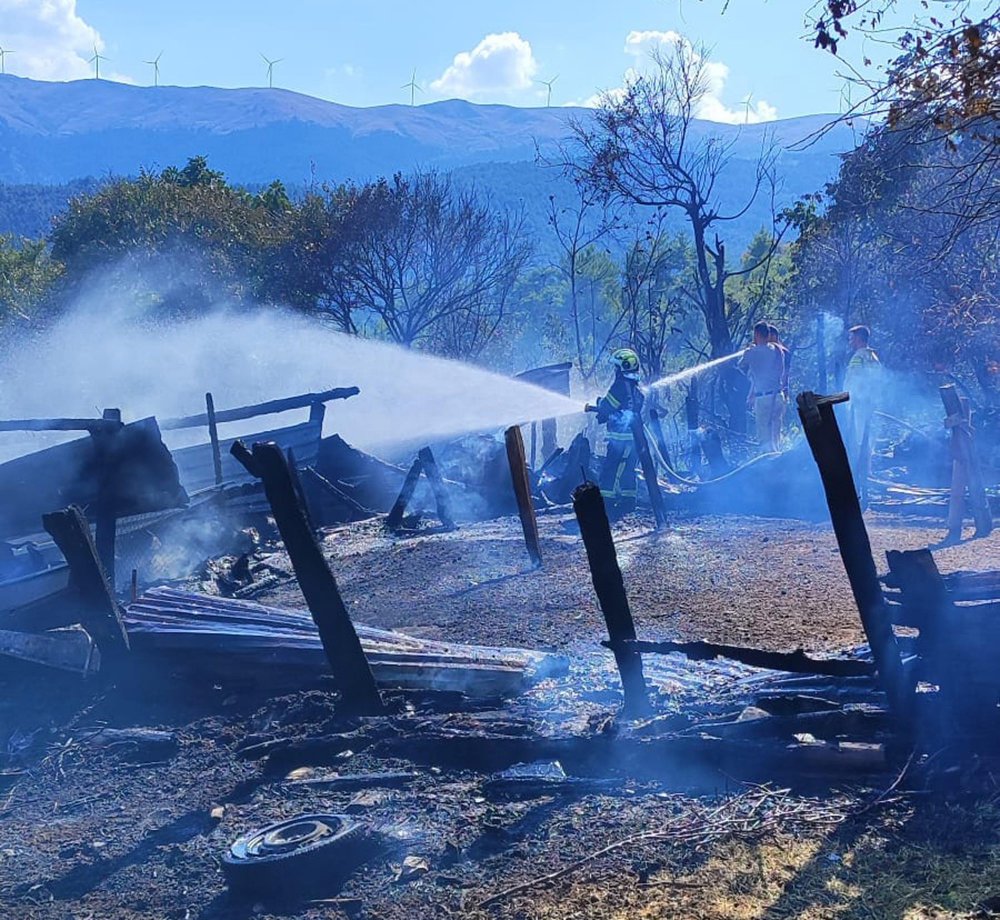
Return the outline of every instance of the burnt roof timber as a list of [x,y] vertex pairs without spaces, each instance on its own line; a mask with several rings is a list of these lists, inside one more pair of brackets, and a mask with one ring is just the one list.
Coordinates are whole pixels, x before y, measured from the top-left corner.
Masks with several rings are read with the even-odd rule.
[[[315,393],[309,393],[283,399],[274,400],[237,408],[215,411],[215,420],[217,424],[242,420],[262,415],[274,414],[298,408],[302,408],[339,399],[345,399],[358,395],[361,390],[357,387],[337,388]],[[175,430],[209,425],[209,417],[207,413],[164,420],[159,423],[160,430]]]
[[50,419],[22,419],[0,420],[0,432],[29,431],[85,431],[91,433],[105,431],[116,431],[124,426],[120,420],[98,418],[94,419],[76,418],[54,418]]

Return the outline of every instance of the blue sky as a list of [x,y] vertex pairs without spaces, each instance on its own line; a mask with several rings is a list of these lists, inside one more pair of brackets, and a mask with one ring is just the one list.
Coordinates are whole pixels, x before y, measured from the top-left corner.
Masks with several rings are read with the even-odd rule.
[[[724,13],[724,0],[496,0],[407,0],[248,0],[0,0],[0,47],[14,51],[6,59],[6,72],[43,79],[74,79],[93,73],[88,61],[95,43],[105,57],[101,76],[141,83],[152,82],[153,68],[143,63],[161,53],[160,82],[181,85],[266,86],[266,65],[260,55],[282,59],[273,72],[276,86],[356,106],[409,102],[409,90],[401,88],[415,68],[419,103],[458,95],[478,102],[545,105],[547,89],[537,81],[553,79],[552,104],[585,103],[600,91],[620,86],[628,69],[641,66],[651,45],[684,40],[707,45],[712,63],[713,88],[704,116],[722,120],[758,120],[834,111],[842,108],[844,64],[805,41],[804,15],[812,0],[732,0]],[[885,57],[883,48],[857,40],[844,45],[847,61]],[[919,0],[900,0],[896,19],[904,21],[919,8]]]

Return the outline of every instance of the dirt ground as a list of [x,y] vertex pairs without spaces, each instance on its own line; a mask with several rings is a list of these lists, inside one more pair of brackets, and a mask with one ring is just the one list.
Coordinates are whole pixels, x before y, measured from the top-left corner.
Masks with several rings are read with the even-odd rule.
[[[1000,796],[987,776],[975,797],[921,793],[835,780],[824,789],[783,793],[708,840],[666,833],[687,815],[707,816],[749,790],[736,784],[707,795],[682,794],[668,784],[617,778],[615,786],[564,794],[492,799],[481,772],[423,767],[406,788],[342,792],[288,786],[284,776],[238,756],[248,738],[286,737],[340,724],[333,695],[325,689],[268,695],[263,676],[257,690],[186,682],[171,674],[151,674],[124,687],[102,687],[23,666],[0,673],[0,764],[21,774],[0,774],[0,917],[75,920],[159,918],[218,920],[283,917],[721,918],[891,918],[897,920],[991,916],[1000,906]],[[387,536],[377,520],[329,531],[324,544],[355,620],[435,639],[555,649],[595,664],[598,682],[585,691],[589,719],[614,715],[619,701],[611,659],[597,644],[605,635],[580,540],[566,514],[542,515],[544,569],[530,572],[516,518],[403,538]],[[830,527],[792,521],[678,516],[658,535],[638,516],[617,527],[618,553],[640,637],[692,639],[828,652],[864,641]],[[230,841],[249,829],[305,811],[345,812],[391,828],[397,847],[366,864],[332,900],[277,904],[233,898],[226,890],[218,859]],[[93,749],[87,735],[103,724],[166,730],[176,736],[177,751],[137,758],[119,747]],[[925,547],[941,536],[939,525],[873,516],[868,521],[876,560],[888,549]],[[1000,533],[936,553],[941,570],[1000,568]],[[332,770],[350,774],[415,768],[364,750],[339,757]],[[269,604],[303,605],[292,582],[260,598]],[[566,874],[484,905],[489,898],[562,867]],[[279,546],[264,553],[275,568],[290,567]],[[412,872],[402,869],[406,854],[418,860]]]

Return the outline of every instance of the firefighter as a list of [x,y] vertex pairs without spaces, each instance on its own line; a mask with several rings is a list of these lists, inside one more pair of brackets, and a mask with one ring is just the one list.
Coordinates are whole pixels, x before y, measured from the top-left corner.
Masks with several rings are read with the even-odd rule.
[[744,351],[737,365],[750,379],[751,386],[747,402],[754,411],[758,442],[762,451],[769,453],[778,451],[779,447],[777,440],[779,412],[779,406],[784,407],[782,392],[784,372],[783,354],[776,344],[768,343],[769,331],[767,322],[758,322],[754,327],[753,344]]
[[645,397],[639,386],[640,362],[637,353],[629,348],[621,348],[612,353],[611,360],[615,367],[615,377],[606,395],[598,400],[596,407],[598,421],[607,426],[607,451],[601,471],[599,484],[608,509],[609,517],[615,519],[635,510],[637,489],[636,463],[637,459],[632,427],[634,421],[640,419]]

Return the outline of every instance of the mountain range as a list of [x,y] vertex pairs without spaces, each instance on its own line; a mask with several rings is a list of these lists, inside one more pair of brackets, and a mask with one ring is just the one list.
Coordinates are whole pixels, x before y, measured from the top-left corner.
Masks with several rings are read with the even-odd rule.
[[[41,82],[4,74],[0,78],[0,182],[8,186],[6,197],[0,190],[0,232],[22,232],[4,209],[14,186],[59,186],[180,164],[195,155],[203,155],[232,181],[257,187],[278,178],[294,189],[314,183],[360,180],[423,167],[458,171],[493,191],[500,202],[512,204],[559,187],[559,179],[536,165],[536,154],[550,152],[569,134],[571,120],[587,121],[592,110],[580,108],[525,108],[450,100],[415,106],[396,105],[356,108],[280,89],[223,89],[211,87],[146,87],[92,79],[65,83]],[[832,116],[816,115],[738,127],[702,121],[692,126],[695,136],[713,133],[733,140],[731,174],[723,184],[722,199],[732,194],[734,202],[752,176],[752,166],[767,135],[781,148],[780,167],[783,178],[778,205],[788,204],[803,193],[818,189],[836,173],[838,155],[856,144],[851,128],[841,123],[822,133]],[[744,223],[755,230],[761,215],[752,212]]]

